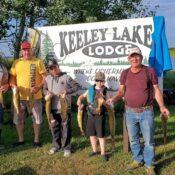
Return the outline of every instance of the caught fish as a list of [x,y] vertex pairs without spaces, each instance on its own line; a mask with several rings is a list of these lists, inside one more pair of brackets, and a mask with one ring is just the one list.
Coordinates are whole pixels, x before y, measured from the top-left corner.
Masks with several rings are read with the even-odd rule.
[[51,100],[52,96],[49,94],[50,95],[46,95],[45,98],[46,103],[45,104],[45,110],[48,121],[49,126],[51,126]]
[[13,87],[12,89],[13,95],[12,99],[15,112],[17,113],[18,116],[20,112],[20,107],[19,96],[17,87]]
[[67,118],[67,114],[68,106],[67,101],[64,94],[60,94],[59,97],[60,95],[60,99],[61,111],[61,115],[63,122],[65,122]]
[[115,147],[115,114],[114,109],[110,106],[107,105],[106,107],[107,109],[109,120],[109,128],[111,137],[111,141],[112,147]]
[[82,136],[85,135],[83,128],[83,109],[84,105],[81,105],[78,109],[77,119],[78,121],[78,125],[80,129],[80,132]]
[[28,106],[29,104],[28,108],[30,109],[28,109],[30,114],[32,114],[32,109],[34,106],[34,94],[32,92],[29,96]]
[[3,99],[3,94],[4,93],[0,92],[0,103],[4,109],[4,107],[5,107]]
[[164,144],[168,143],[167,142],[167,123],[169,116],[168,117],[163,115],[164,114],[160,114],[161,119],[162,123],[163,135],[164,140]]
[[101,108],[104,102],[104,99],[102,94],[98,94],[98,105],[96,110],[96,114],[97,112],[100,116],[101,112]]

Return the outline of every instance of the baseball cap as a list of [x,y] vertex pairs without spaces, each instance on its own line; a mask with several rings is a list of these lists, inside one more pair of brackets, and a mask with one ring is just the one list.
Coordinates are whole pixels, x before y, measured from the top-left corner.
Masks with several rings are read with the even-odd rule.
[[31,48],[31,44],[29,42],[25,41],[26,42],[22,42],[21,45],[21,49],[30,49]]
[[105,74],[104,73],[99,71],[99,73],[98,71],[95,75],[95,81],[101,80],[99,81],[105,81]]
[[142,54],[141,50],[137,47],[136,48],[132,48],[129,52],[128,58],[129,57],[134,54],[142,55]]
[[57,65],[58,65],[58,63],[56,59],[49,59],[47,63],[47,66],[50,67]]

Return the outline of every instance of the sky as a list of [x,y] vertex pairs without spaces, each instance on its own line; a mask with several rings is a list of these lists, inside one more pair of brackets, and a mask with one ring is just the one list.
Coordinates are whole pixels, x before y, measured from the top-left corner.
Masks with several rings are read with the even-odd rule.
[[[154,5],[159,5],[159,7],[156,11],[156,15],[159,16],[163,16],[165,17],[166,33],[167,39],[169,46],[170,47],[174,47],[175,49],[175,0],[143,0],[144,5],[145,4],[149,3],[151,8],[153,8],[156,6]],[[10,53],[7,48],[8,48],[8,46],[3,44],[3,46],[0,41],[0,53],[2,50],[5,54],[5,56],[10,56]]]
[[170,47],[174,47],[175,49],[175,0],[143,0],[143,1],[145,4],[149,2],[151,2],[151,6],[154,7],[155,5],[159,5],[159,7],[156,11],[156,15],[159,16],[164,16],[165,18],[166,34],[169,46]]

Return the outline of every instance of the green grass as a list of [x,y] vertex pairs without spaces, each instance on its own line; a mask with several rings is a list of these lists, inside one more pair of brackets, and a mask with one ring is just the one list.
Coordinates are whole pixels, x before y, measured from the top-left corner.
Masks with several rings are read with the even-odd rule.
[[[111,152],[111,146],[109,142],[107,145],[107,149],[111,154],[110,160],[106,163],[102,161],[100,156],[89,158],[88,157],[89,152],[91,152],[91,148],[88,139],[84,137],[79,137],[79,130],[77,124],[75,113],[72,117],[72,124],[73,136],[72,140],[73,154],[68,158],[63,158],[63,152],[57,153],[54,155],[48,155],[48,151],[51,147],[51,135],[47,123],[46,118],[41,128],[41,142],[43,143],[43,147],[39,149],[34,149],[32,146],[33,136],[33,132],[30,117],[28,117],[25,130],[25,137],[26,145],[18,148],[12,149],[11,144],[16,141],[16,132],[14,126],[10,125],[5,125],[3,128],[3,140],[5,144],[6,149],[0,153],[0,174],[3,175],[71,175],[142,175],[146,174],[144,167],[127,173],[126,169],[127,165],[131,162],[132,158],[130,153],[124,153],[122,149],[123,148],[122,141],[122,117],[117,115],[116,126],[116,146],[115,150]],[[163,137],[160,118],[158,117],[155,118],[156,126],[155,130],[156,150],[156,159],[157,175],[175,175],[175,116],[172,115],[168,122],[168,142],[164,147],[163,142]],[[170,106],[171,112],[173,114],[175,113],[175,108],[172,106]],[[11,116],[8,114],[6,114],[6,122]],[[155,114],[158,116],[158,113]]]
[[170,49],[170,53],[171,57],[175,58],[175,48],[170,48],[169,51]]

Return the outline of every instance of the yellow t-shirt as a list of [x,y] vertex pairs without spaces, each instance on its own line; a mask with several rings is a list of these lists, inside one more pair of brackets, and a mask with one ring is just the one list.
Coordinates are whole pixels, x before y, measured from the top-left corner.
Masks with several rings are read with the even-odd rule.
[[[10,74],[16,77],[16,83],[18,87],[20,99],[23,100],[29,100],[29,99],[31,84],[39,85],[42,81],[43,80],[42,75],[42,74],[47,72],[46,71],[44,64],[42,60],[35,58],[30,59],[32,60],[27,60],[21,59],[15,60],[15,61],[12,66],[10,72]],[[39,93],[34,94],[34,99],[41,99],[42,97],[42,95],[41,90],[37,92]],[[35,83],[32,83],[33,82]]]

